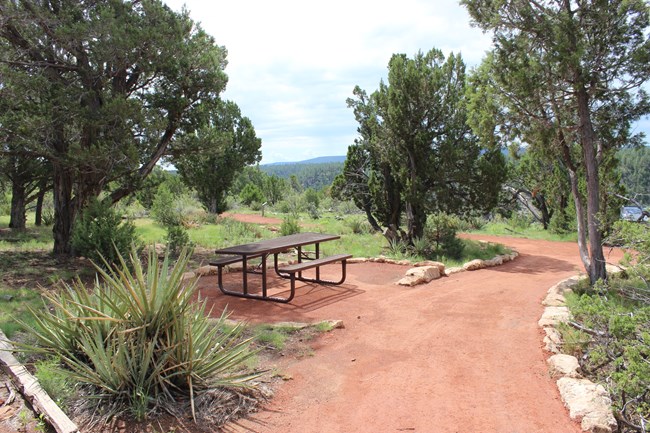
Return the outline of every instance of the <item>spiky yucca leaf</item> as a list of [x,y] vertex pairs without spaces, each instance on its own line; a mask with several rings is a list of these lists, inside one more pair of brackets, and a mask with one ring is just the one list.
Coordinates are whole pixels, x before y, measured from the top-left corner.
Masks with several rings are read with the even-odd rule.
[[182,279],[190,257],[189,251],[183,251],[173,267],[166,256],[161,263],[152,249],[148,256],[147,269],[143,267],[134,251],[128,261],[119,256],[119,267],[109,270],[97,267],[98,279],[91,291],[79,281],[49,298],[53,311],[35,312],[36,322],[33,330],[43,350],[59,355],[74,380],[88,388],[91,397],[105,401],[118,413],[127,407],[136,418],[143,418],[148,412],[172,402],[179,393],[188,395],[192,402],[196,391],[219,387],[250,386],[250,381],[260,375],[245,371],[242,365],[253,354],[248,349],[250,340],[241,340],[241,326],[225,332],[221,329],[226,317],[225,311],[216,325],[209,322],[205,302],[195,302],[196,281],[188,282]]

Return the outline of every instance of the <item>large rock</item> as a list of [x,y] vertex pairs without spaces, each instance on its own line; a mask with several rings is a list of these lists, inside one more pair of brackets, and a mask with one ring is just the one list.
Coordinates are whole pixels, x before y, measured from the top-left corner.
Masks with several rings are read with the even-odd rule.
[[498,255],[491,259],[485,260],[484,263],[486,267],[491,267],[498,266],[503,264],[503,259],[502,257]]
[[428,260],[423,261],[415,263],[414,266],[417,267],[434,266],[438,268],[441,275],[445,273],[445,264],[440,262]]
[[347,261],[348,264],[359,263],[363,263],[369,261],[369,259],[368,258],[360,257],[354,257],[347,259]]
[[555,353],[559,353],[562,343],[562,338],[560,332],[556,328],[550,327],[544,327],[544,332],[545,330],[546,335],[543,340],[545,344],[545,349],[550,352]]
[[611,401],[608,393],[602,385],[595,384],[588,380],[565,377],[558,379],[557,383],[563,402],[568,409],[571,419],[581,422],[581,426],[584,431],[589,431],[595,433],[611,433],[617,428],[617,424],[611,409]]
[[538,323],[539,327],[556,326],[561,323],[565,323],[569,321],[571,316],[569,311],[567,307],[561,306],[550,306],[546,307]]
[[464,264],[463,267],[464,270],[469,271],[477,270],[485,268],[486,266],[484,261],[480,259],[475,259],[471,261]]
[[550,372],[552,376],[562,376],[576,378],[581,377],[580,370],[580,366],[577,358],[573,356],[565,354],[557,354],[548,358],[547,362],[550,368]]
[[440,278],[441,275],[438,266],[424,266],[409,269],[406,273],[405,277],[397,282],[398,285],[411,286],[427,283],[435,279]]
[[572,292],[572,288],[582,279],[586,277],[580,276],[573,276],[562,281],[549,288],[547,295],[543,301],[542,304],[546,306],[564,306],[566,302],[565,294]]
[[463,267],[452,267],[450,268],[446,268],[444,272],[446,276],[466,271],[465,270]]
[[202,266],[197,269],[197,270],[193,272],[198,276],[203,276],[216,275],[218,270],[217,266],[213,266],[207,265],[206,266]]

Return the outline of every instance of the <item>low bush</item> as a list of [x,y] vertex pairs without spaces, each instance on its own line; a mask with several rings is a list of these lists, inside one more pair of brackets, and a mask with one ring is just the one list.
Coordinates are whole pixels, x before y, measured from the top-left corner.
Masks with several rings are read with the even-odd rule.
[[647,225],[620,221],[615,224],[608,242],[627,248],[625,272],[612,276],[606,281],[600,281],[592,287],[586,285],[577,287],[574,295],[567,298],[568,304],[575,319],[574,324],[581,331],[579,335],[585,339],[577,355],[584,373],[593,380],[601,383],[609,390],[620,432],[644,431],[645,426],[650,425],[650,351],[650,244],[650,229]]
[[184,227],[180,226],[173,226],[168,228],[166,240],[166,248],[169,253],[173,256],[178,256],[181,250],[191,245],[189,235],[187,231]]
[[89,203],[75,223],[71,239],[72,248],[76,255],[83,256],[92,260],[97,264],[110,265],[118,262],[119,255],[127,255],[133,245],[140,245],[135,233],[135,225],[129,221],[123,221],[121,215],[108,204],[95,198]]
[[298,219],[292,216],[288,216],[283,219],[279,232],[283,236],[299,233],[300,231],[300,227]]
[[97,268],[100,278],[91,289],[79,282],[72,286],[64,286],[59,293],[46,295],[52,307],[32,311],[36,321],[31,329],[39,344],[31,350],[59,357],[68,378],[79,387],[78,404],[85,405],[86,409],[95,408],[108,417],[129,414],[140,420],[160,411],[178,409],[178,401],[188,400],[194,416],[194,400],[198,394],[216,389],[229,389],[235,387],[252,387],[251,380],[258,376],[243,369],[243,365],[252,354],[248,349],[250,340],[240,340],[241,327],[224,328],[225,312],[215,324],[208,317],[205,302],[195,302],[196,284],[182,279],[190,257],[185,251],[172,267],[167,256],[162,263],[152,250],[148,256],[148,268],[144,268],[133,251],[128,264],[121,256],[119,269],[107,271]]
[[460,224],[457,217],[441,213],[428,216],[424,231],[424,237],[430,246],[432,255],[441,256],[445,256],[457,259],[462,256],[464,245],[461,240],[456,237],[457,230]]

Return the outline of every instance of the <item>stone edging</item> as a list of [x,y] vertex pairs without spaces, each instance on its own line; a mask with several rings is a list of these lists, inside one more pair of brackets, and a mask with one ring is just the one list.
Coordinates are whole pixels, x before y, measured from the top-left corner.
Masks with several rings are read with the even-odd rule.
[[[466,263],[459,267],[445,268],[444,264],[440,262],[430,261],[413,262],[406,259],[399,260],[391,259],[382,255],[373,258],[359,257],[354,257],[347,260],[348,264],[371,262],[393,264],[413,267],[406,272],[405,276],[395,284],[407,286],[413,286],[418,284],[427,283],[435,279],[461,272],[477,270],[501,265],[504,263],[514,260],[519,254],[517,251],[511,248],[512,253],[508,254],[498,255],[489,260],[476,259]],[[197,277],[212,275],[217,275],[217,266],[204,265],[192,272],[188,272],[183,275],[183,279],[191,279]],[[225,273],[234,270],[240,271],[243,264],[237,263],[225,267]],[[295,263],[297,261],[284,261],[279,265],[286,265]],[[269,263],[266,268],[273,268],[275,264]]]
[[571,313],[566,305],[565,294],[571,292],[573,287],[586,276],[573,276],[558,283],[549,289],[545,298],[541,303],[546,307],[538,323],[545,333],[544,341],[546,350],[554,354],[547,359],[551,376],[560,378],[556,382],[563,402],[569,411],[570,418],[581,423],[582,430],[594,433],[611,433],[617,429],[617,424],[611,408],[612,402],[606,389],[601,385],[582,377],[578,360],[573,356],[559,353],[562,345],[561,334],[556,328],[560,323],[566,323],[571,320]]

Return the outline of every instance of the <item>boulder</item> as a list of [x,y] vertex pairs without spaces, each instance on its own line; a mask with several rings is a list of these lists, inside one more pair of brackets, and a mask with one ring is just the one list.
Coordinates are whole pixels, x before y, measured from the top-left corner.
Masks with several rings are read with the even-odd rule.
[[464,264],[463,267],[464,270],[469,271],[477,270],[485,268],[486,266],[484,261],[480,259],[475,259],[471,261]]
[[347,263],[349,264],[356,263],[363,263],[369,261],[369,259],[362,257],[355,257],[347,259]]
[[414,265],[415,267],[434,266],[438,268],[441,275],[445,273],[445,264],[440,262],[428,260],[423,261],[415,263]]
[[565,354],[556,354],[548,358],[547,362],[550,368],[550,372],[553,377],[558,376],[562,376],[576,378],[581,377],[580,370],[580,366],[577,358],[573,356]]
[[545,308],[542,316],[538,322],[538,326],[543,327],[552,326],[556,326],[560,323],[565,323],[571,318],[570,313],[567,307],[561,306],[549,306]]
[[545,330],[546,335],[543,340],[545,344],[545,350],[554,353],[560,353],[560,348],[562,344],[562,338],[560,332],[556,328],[550,327],[544,327],[544,332]]
[[617,424],[611,409],[611,401],[608,393],[602,385],[595,384],[586,379],[582,379],[562,377],[557,382],[561,397],[565,405],[569,410],[569,414],[572,419],[580,422],[583,430],[595,433],[610,433],[616,430]]
[[503,258],[502,260],[501,256],[495,256],[494,258],[487,260],[484,261],[485,266],[487,267],[491,267],[498,266],[503,264]]
[[453,267],[449,268],[446,268],[444,272],[446,276],[461,272],[463,272],[466,270],[462,267]]
[[194,272],[197,276],[201,276],[216,275],[217,273],[218,268],[215,266],[205,265],[207,266],[202,266],[200,267],[196,270]]
[[435,279],[440,278],[441,275],[438,266],[424,266],[409,269],[406,273],[405,277],[397,282],[398,285],[411,286],[427,283]]

